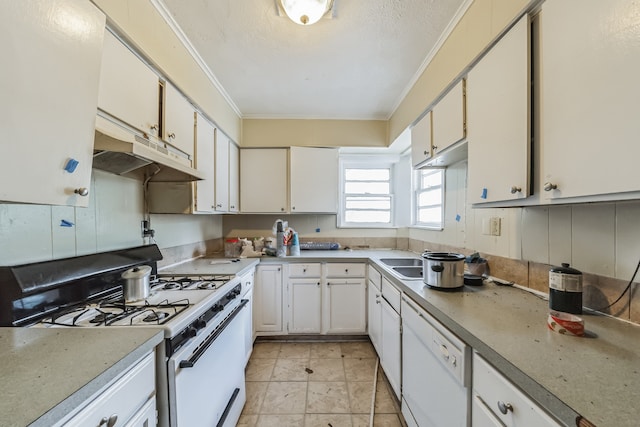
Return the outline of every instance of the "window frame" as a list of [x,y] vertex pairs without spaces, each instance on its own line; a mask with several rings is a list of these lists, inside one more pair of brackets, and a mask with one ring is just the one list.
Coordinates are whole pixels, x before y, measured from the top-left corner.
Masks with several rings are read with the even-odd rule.
[[[426,229],[442,231],[444,229],[445,221],[446,168],[425,168],[415,170],[413,177],[413,217],[412,226]],[[439,223],[431,222],[418,222],[420,208],[432,207],[436,207],[441,206],[441,220]],[[441,187],[441,198],[439,204],[428,205],[421,207],[419,204],[420,195],[426,192],[433,191]],[[438,172],[442,175],[441,185],[426,188],[422,188],[423,172],[435,173]]]
[[[354,157],[346,156],[341,156],[339,164],[340,177],[339,182],[340,187],[339,191],[338,218],[337,228],[395,228],[395,199],[394,191],[395,169],[396,162],[388,159],[382,159],[371,156],[358,156]],[[389,223],[371,222],[348,222],[345,220],[346,198],[352,195],[345,193],[346,173],[347,169],[389,169],[389,194],[367,194],[370,196],[382,196],[389,197],[390,209],[389,207],[390,219]],[[356,194],[355,196],[366,196],[364,195]]]

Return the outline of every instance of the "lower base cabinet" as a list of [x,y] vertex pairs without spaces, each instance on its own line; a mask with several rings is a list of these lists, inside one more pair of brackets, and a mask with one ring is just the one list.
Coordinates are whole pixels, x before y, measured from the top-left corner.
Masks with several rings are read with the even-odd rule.
[[283,319],[282,303],[283,281],[282,265],[276,264],[262,264],[257,266],[256,270],[253,301],[253,319],[256,332],[283,333]]
[[366,288],[364,279],[332,279],[327,281],[326,286],[325,307],[325,325],[324,330],[329,334],[341,334],[362,333],[366,333]]
[[301,279],[290,279],[288,284],[289,304],[289,318],[287,330],[290,333],[294,333],[317,334],[321,332],[322,324],[321,283],[319,278]]
[[383,298],[381,304],[382,344],[382,349],[380,361],[391,387],[398,399],[401,397],[401,322],[400,314],[396,312],[392,306]]

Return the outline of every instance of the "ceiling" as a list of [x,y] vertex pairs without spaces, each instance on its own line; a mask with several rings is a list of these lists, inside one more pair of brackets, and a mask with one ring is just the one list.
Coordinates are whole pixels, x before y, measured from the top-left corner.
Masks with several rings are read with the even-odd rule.
[[471,1],[467,0],[335,0],[333,13],[311,26],[302,26],[294,23],[278,10],[276,0],[154,0],[169,20],[173,20],[232,103],[242,118],[256,118],[388,119],[424,68],[441,41],[441,35],[447,32]]

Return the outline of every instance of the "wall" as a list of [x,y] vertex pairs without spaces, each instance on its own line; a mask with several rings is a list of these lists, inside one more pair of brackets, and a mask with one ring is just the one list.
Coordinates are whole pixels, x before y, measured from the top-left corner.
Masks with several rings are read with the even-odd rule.
[[[0,265],[13,265],[81,255],[146,244],[141,235],[141,221],[143,217],[142,181],[122,177],[94,169],[92,177],[89,207],[81,208],[58,206],[0,203]],[[221,216],[151,215],[151,225],[156,231],[156,239],[163,252],[177,246],[184,246],[192,252],[194,244],[200,246],[204,242],[221,238],[222,222]],[[72,227],[60,227],[62,219],[74,223]],[[181,255],[188,255],[182,250]]]

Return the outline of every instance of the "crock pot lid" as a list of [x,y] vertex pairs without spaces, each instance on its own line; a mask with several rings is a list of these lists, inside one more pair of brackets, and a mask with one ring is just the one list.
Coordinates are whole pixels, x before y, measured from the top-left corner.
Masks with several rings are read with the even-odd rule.
[[550,272],[566,274],[582,275],[582,272],[576,269],[569,267],[569,263],[562,263],[562,267],[554,266],[550,269]]
[[425,252],[422,256],[427,259],[431,260],[444,261],[460,261],[465,259],[464,255],[458,253],[438,252]]
[[122,279],[133,279],[142,278],[150,274],[152,270],[151,266],[144,265],[140,266],[137,266],[125,271],[122,275]]

